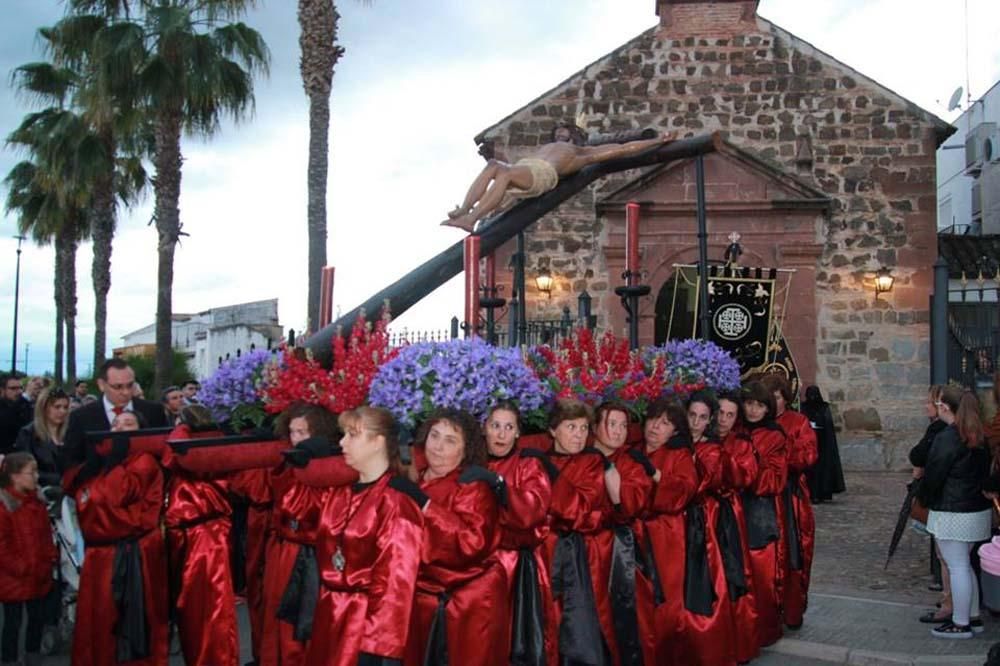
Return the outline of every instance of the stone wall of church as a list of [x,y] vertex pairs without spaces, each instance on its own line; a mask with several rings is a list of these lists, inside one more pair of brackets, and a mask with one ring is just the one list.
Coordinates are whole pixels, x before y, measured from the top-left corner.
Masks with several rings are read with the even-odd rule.
[[[906,452],[925,427],[922,403],[929,377],[929,300],[932,265],[936,257],[935,148],[945,125],[905,100],[766,20],[758,18],[733,23],[728,35],[708,26],[703,34],[684,34],[682,25],[654,28],[589,66],[486,133],[502,155],[513,161],[546,140],[555,123],[586,112],[591,133],[651,127],[688,136],[720,130],[731,143],[814,185],[833,199],[833,210],[816,234],[822,250],[816,266],[817,303],[815,375],[802,380],[817,383],[834,406],[845,463],[866,468],[902,467]],[[527,236],[528,275],[546,264],[558,281],[550,299],[529,292],[529,317],[556,317],[565,304],[575,311],[577,295],[585,288],[594,298],[600,325],[609,323],[610,293],[622,280],[608,272],[603,247],[607,240],[607,224],[595,214],[595,202],[639,174],[634,172],[600,182],[536,224]],[[873,272],[884,265],[893,269],[895,289],[876,300],[872,283]],[[710,216],[711,243],[724,246],[730,229],[713,229]],[[779,266],[787,261],[777,252],[769,259]],[[691,244],[697,242],[692,218]]]

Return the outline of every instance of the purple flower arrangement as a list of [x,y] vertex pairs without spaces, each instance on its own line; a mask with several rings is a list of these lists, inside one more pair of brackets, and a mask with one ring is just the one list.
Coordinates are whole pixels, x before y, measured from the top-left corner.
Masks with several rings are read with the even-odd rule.
[[740,373],[739,364],[724,350],[712,342],[690,339],[669,341],[664,346],[644,348],[643,359],[647,367],[651,367],[657,357],[666,357],[666,374],[669,380],[685,383],[693,381],[703,381],[707,387],[715,390],[734,389],[740,387]]
[[398,356],[381,367],[372,382],[369,395],[370,404],[389,409],[404,426],[414,428],[437,407],[448,407],[466,410],[482,421],[490,408],[498,402],[508,400],[517,404],[525,421],[532,424],[544,423],[543,408],[547,405],[548,392],[522,358],[520,350],[490,346],[478,339],[418,343],[403,348]]
[[214,418],[219,422],[230,421],[237,428],[247,425],[260,425],[266,416],[261,395],[261,386],[266,365],[275,358],[270,350],[256,350],[224,362],[219,367],[214,374],[203,382],[199,395],[199,400],[210,409]]

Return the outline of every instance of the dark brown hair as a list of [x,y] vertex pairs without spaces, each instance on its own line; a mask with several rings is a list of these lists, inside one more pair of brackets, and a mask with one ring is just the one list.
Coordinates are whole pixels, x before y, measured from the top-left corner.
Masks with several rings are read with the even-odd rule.
[[[772,395],[776,392],[780,393],[789,407],[793,401],[794,397],[792,393],[791,387],[784,375],[777,373],[768,373],[762,377],[760,381],[764,386]],[[772,411],[772,416],[775,414]]]
[[488,422],[495,412],[500,411],[506,411],[514,414],[516,419],[517,425],[519,431],[523,430],[522,425],[521,418],[518,406],[514,402],[507,400],[502,400],[490,408],[487,413],[484,422]]
[[670,423],[674,426],[675,434],[681,434],[690,440],[690,430],[687,418],[687,411],[678,401],[667,398],[659,398],[648,406],[644,422],[665,416]]
[[120,358],[112,358],[105,361],[100,367],[98,371],[97,377],[103,381],[107,382],[109,370],[113,369],[120,370],[130,369],[129,364],[124,360]]
[[982,445],[985,439],[984,428],[979,411],[979,400],[974,392],[957,386],[948,385],[941,390],[940,401],[948,406],[955,416],[955,424],[961,439],[967,447],[977,447]]
[[5,456],[0,464],[0,487],[9,487],[12,483],[12,476],[20,472],[30,465],[38,463],[32,454],[22,451],[16,451]]
[[345,433],[348,428],[360,426],[377,436],[384,437],[386,445],[386,453],[391,471],[398,476],[404,474],[401,459],[399,437],[399,425],[392,413],[388,410],[380,407],[363,406],[341,413],[338,419],[338,424]]
[[742,402],[744,406],[746,402],[751,400],[759,402],[767,406],[767,413],[763,420],[774,419],[776,412],[776,406],[773,391],[766,387],[762,381],[751,381],[744,386],[742,393]]
[[200,404],[191,404],[183,407],[180,412],[179,416],[181,422],[193,429],[205,429],[215,426],[215,422],[209,409]]
[[567,398],[561,398],[556,401],[549,416],[548,424],[548,428],[552,430],[558,427],[563,421],[583,418],[587,419],[588,424],[592,424],[594,419],[592,410],[589,405],[579,400]]
[[430,430],[435,425],[441,422],[447,422],[457,429],[462,435],[464,440],[464,453],[461,466],[473,465],[486,466],[488,458],[485,440],[482,436],[480,427],[475,418],[466,411],[452,408],[437,408],[421,426],[417,439],[420,443],[425,443]]
[[310,436],[324,438],[331,442],[339,441],[339,433],[336,420],[331,412],[321,407],[307,403],[299,402],[293,404],[281,414],[276,423],[275,432],[280,438],[288,439],[291,420],[298,418],[303,418],[309,426]]

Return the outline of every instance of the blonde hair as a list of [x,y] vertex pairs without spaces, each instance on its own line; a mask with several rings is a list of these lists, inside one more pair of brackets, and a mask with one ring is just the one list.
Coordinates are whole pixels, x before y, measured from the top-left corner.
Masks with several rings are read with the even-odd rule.
[[47,418],[47,409],[58,400],[66,400],[69,405],[69,397],[60,387],[45,388],[39,395],[35,404],[33,425],[36,437],[42,441],[63,442],[68,425],[68,418],[64,420],[62,424],[54,428],[50,427]]

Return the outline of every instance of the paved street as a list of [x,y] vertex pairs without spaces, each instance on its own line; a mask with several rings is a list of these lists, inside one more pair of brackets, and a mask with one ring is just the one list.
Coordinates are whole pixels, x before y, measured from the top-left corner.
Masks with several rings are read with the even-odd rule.
[[[906,484],[906,474],[880,473],[852,473],[847,476],[848,493],[816,508],[818,535],[810,606],[803,628],[771,647],[754,663],[763,666],[814,666],[825,663],[856,664],[923,664],[936,666],[981,665],[990,644],[1000,640],[1000,620],[983,613],[986,632],[969,641],[938,640],[929,636],[930,625],[919,624],[915,619],[934,604],[937,594],[929,591],[927,538],[908,530],[887,570],[883,569],[886,549]],[[245,606],[239,606],[244,662],[249,659]],[[66,657],[46,659],[46,666],[69,664]],[[183,664],[182,660],[174,657],[170,664]]]

